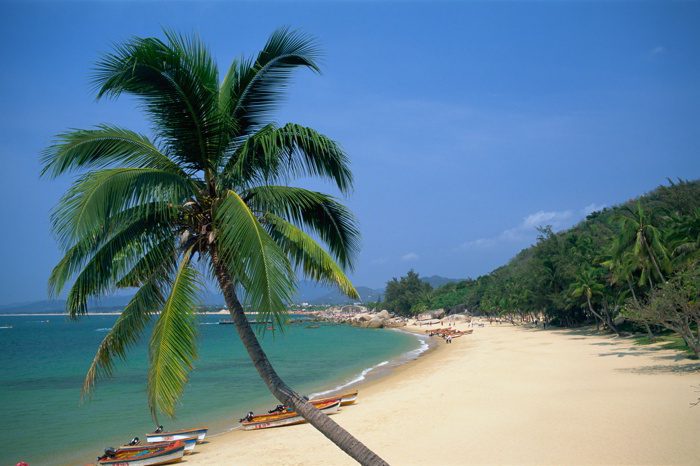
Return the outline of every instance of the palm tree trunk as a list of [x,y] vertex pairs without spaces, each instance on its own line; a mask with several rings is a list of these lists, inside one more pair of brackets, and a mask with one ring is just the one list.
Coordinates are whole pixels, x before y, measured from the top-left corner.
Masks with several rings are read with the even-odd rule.
[[656,271],[660,278],[663,284],[666,281],[664,276],[661,271],[654,253],[647,241],[646,236],[642,234],[642,239],[649,255],[651,259]]
[[[586,296],[587,303],[590,311],[597,319],[605,324],[605,319],[600,315],[596,312],[594,310],[592,306],[590,298]],[[596,320],[597,324],[597,330],[599,330],[598,323]]]
[[[637,298],[630,279],[629,276],[626,276],[626,281],[627,283],[635,304],[639,307],[639,302]],[[649,338],[652,343],[655,339],[654,333],[652,332],[651,328],[647,322],[643,322]]]
[[256,369],[272,394],[283,404],[291,407],[318,430],[355,460],[364,465],[389,465],[385,461],[331,419],[316,408],[288,386],[278,375],[265,354],[246,317],[242,306],[236,295],[235,286],[229,272],[218,260],[214,253],[212,259],[219,284],[223,292],[225,300],[239,336],[249,355]]

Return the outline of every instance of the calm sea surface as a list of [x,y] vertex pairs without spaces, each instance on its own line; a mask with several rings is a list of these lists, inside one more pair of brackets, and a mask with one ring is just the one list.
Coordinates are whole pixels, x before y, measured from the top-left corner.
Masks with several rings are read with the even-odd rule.
[[[72,323],[62,316],[44,316],[0,317],[0,329],[0,465],[13,465],[22,459],[32,466],[43,464],[83,464],[92,460],[107,446],[115,446],[152,430],[154,426],[149,414],[146,399],[147,340],[130,351],[128,361],[118,365],[114,378],[99,382],[91,401],[81,404],[80,393],[83,378],[98,345],[117,317],[93,315]],[[418,349],[422,343],[415,337],[398,331],[361,329],[342,325],[322,325],[318,328],[308,328],[306,323],[291,324],[284,334],[265,332],[263,346],[281,376],[293,387],[302,393],[325,391],[354,380],[369,369]],[[160,421],[168,430],[204,425],[216,433],[231,428],[249,409],[258,410],[276,404],[249,361],[232,325],[217,325],[219,316],[200,316],[199,329],[199,357],[174,421],[163,417]]]

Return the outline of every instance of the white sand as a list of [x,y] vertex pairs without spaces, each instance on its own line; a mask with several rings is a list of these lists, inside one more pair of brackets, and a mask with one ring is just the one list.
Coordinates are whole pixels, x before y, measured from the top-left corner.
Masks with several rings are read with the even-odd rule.
[[[450,346],[441,341],[437,349],[377,381],[361,386],[359,402],[332,417],[392,465],[511,464],[515,465],[642,464],[700,464],[700,406],[691,408],[689,404],[700,396],[700,363],[684,359],[675,352],[634,345],[630,340],[584,334],[580,331],[526,329],[507,325],[475,329],[474,334],[456,339]],[[290,427],[249,432],[239,431],[218,435],[185,460],[189,465],[342,465],[355,463],[308,424]]]

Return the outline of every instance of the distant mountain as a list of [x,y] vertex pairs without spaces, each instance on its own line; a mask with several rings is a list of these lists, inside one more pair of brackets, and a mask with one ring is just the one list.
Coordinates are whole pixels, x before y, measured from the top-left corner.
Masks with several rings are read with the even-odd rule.
[[[41,300],[37,301],[0,305],[0,314],[5,314],[20,313],[24,314],[43,313],[61,313],[65,312],[66,300]],[[131,296],[112,296],[98,300],[89,300],[88,307],[91,312],[111,312],[121,310],[130,300]]]
[[444,277],[435,275],[428,277],[421,277],[421,281],[425,282],[429,284],[434,288],[437,288],[446,284],[450,283],[463,281],[465,279],[457,279]]
[[[291,302],[298,304],[304,302],[312,304],[325,304],[334,305],[351,303],[355,301],[342,294],[337,288],[320,284],[307,280],[300,280],[297,284],[297,290]],[[0,314],[19,313],[61,313],[65,311],[66,300],[42,300],[39,301],[0,305]],[[95,300],[89,300],[89,311],[95,313],[120,311],[128,303],[132,296],[128,295],[111,296]],[[222,293],[206,289],[201,293],[201,304],[208,306],[225,306]],[[378,289],[362,286],[356,286],[362,302],[378,301],[383,297],[384,289]],[[434,276],[420,278],[435,288],[451,282],[456,282],[461,280],[434,275]]]
[[[333,288],[328,288],[328,290],[325,294],[301,301],[299,302],[307,302],[311,304],[328,304],[332,305],[345,304],[349,304],[358,301],[347,297],[337,289]],[[378,301],[383,294],[383,290],[379,290],[361,286],[357,286],[356,288],[361,298],[359,301],[364,302]]]

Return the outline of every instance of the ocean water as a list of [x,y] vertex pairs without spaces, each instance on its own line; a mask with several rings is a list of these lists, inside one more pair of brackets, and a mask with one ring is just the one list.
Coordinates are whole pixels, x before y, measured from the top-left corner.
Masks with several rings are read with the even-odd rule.
[[[147,338],[131,350],[127,361],[118,363],[113,379],[99,381],[90,401],[81,403],[80,392],[84,375],[100,342],[117,316],[90,315],[74,323],[61,316],[0,316],[0,437],[4,441],[0,453],[0,465],[13,465],[22,459],[32,466],[46,464],[84,464],[91,461],[106,447],[118,445],[153,430],[154,423],[149,414],[146,398]],[[361,329],[343,325],[321,324],[320,328],[308,328],[304,322],[290,325],[283,334],[267,332],[262,336],[263,347],[280,374],[293,388],[302,393],[321,393],[361,380],[370,371],[418,354],[425,349],[425,342],[412,335],[397,331]],[[276,404],[252,365],[232,325],[217,325],[219,316],[199,316],[199,357],[174,420],[162,417],[160,421],[168,430],[207,425],[211,433],[227,431],[249,410],[259,411]]]

